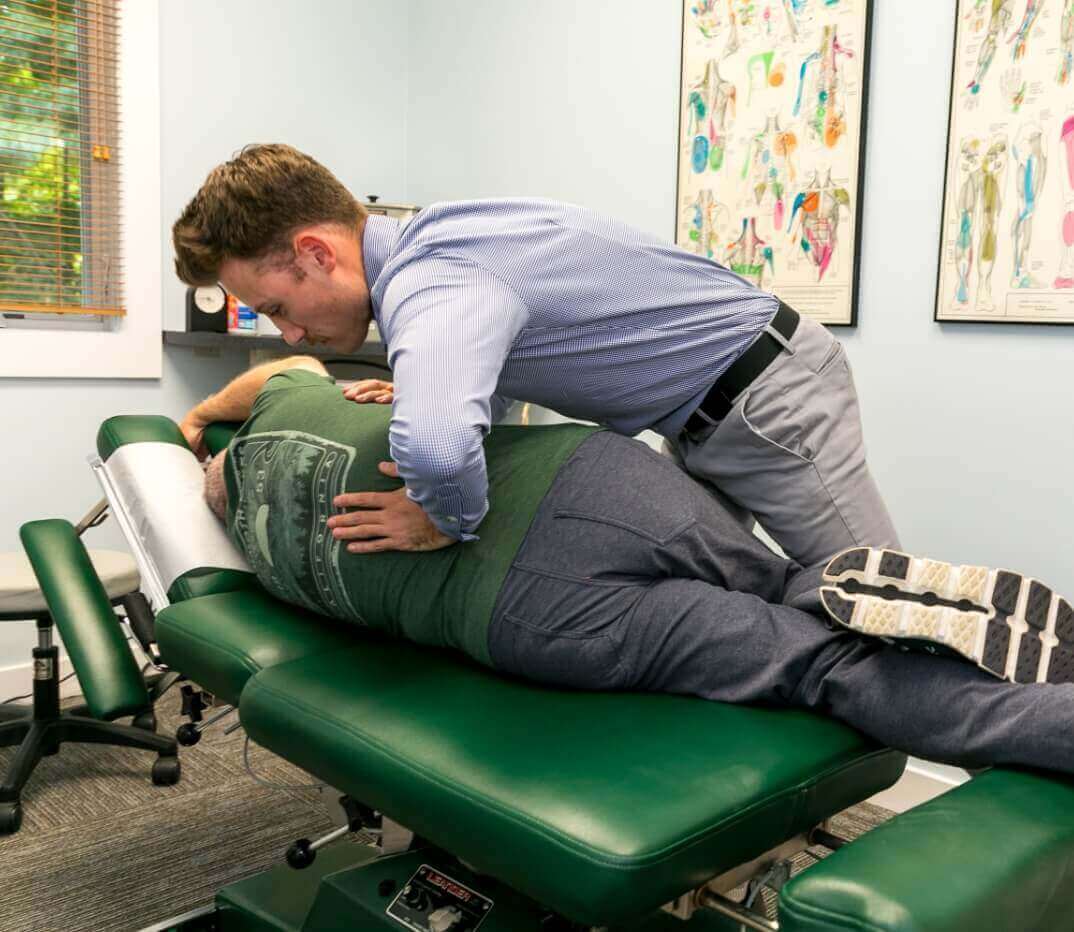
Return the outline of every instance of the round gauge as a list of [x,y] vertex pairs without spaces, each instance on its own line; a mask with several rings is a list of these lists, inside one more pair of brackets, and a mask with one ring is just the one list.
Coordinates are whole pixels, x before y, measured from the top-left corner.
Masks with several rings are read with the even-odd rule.
[[209,285],[197,287],[194,291],[194,303],[202,313],[208,314],[221,312],[226,306],[227,293],[220,284]]

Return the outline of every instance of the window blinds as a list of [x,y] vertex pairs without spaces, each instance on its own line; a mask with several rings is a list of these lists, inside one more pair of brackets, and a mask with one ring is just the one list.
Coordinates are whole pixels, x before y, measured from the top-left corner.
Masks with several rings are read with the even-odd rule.
[[0,0],[0,311],[118,315],[124,314],[120,225],[120,135],[117,76],[118,0]]

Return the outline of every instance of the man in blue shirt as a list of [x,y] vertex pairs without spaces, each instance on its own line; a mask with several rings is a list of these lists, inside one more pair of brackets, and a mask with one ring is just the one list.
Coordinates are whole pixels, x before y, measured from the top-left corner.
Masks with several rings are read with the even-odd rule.
[[392,401],[390,452],[406,488],[400,493],[348,492],[335,503],[355,510],[332,518],[333,533],[355,551],[434,548],[474,538],[488,507],[482,439],[512,399],[533,402],[629,435],[648,428],[660,432],[684,467],[756,518],[792,558],[807,566],[854,545],[897,547],[897,536],[865,461],[856,395],[842,348],[826,330],[716,263],[579,207],[544,200],[508,199],[433,204],[406,224],[366,212],[326,168],[286,145],[247,146],[235,159],[215,168],[173,227],[177,274],[191,285],[218,281],[276,323],[288,343],[323,344],[343,354],[360,348],[374,319],[386,344],[395,385],[374,384],[354,400]]

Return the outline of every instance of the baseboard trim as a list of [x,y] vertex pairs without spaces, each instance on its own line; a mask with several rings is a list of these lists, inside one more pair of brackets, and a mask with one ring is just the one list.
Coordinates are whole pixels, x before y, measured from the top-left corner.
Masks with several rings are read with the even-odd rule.
[[[0,703],[13,697],[32,694],[33,686],[33,676],[32,662],[0,668]],[[60,685],[60,698],[65,699],[82,694],[77,676],[72,676]],[[64,654],[59,659],[59,675],[61,680],[73,672],[73,667],[69,658]],[[19,704],[31,705],[30,698],[19,700]]]

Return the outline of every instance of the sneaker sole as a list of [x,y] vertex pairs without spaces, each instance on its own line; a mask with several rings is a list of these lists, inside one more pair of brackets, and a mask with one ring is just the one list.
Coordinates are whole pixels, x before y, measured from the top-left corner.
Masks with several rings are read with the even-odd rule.
[[[893,640],[923,641],[947,648],[998,677],[1017,683],[1074,683],[1074,606],[1038,580],[1008,570],[950,564],[894,551],[871,548],[853,548],[834,557],[825,568],[821,599],[832,618],[852,630]],[[892,587],[887,593],[847,592],[842,586],[850,580],[877,589]],[[924,597],[933,596],[958,605],[931,604],[903,598],[906,593]]]

